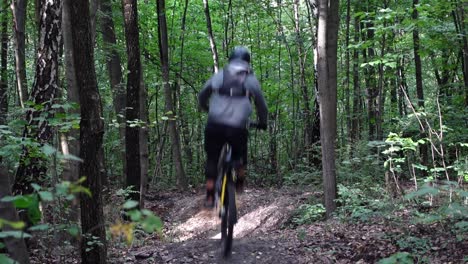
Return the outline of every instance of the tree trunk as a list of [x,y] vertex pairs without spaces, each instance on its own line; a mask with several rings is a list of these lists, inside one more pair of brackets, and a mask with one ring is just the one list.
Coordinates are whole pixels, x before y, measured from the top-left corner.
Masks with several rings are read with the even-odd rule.
[[464,81],[464,88],[461,92],[461,94],[465,93],[464,94],[465,107],[468,107],[468,42],[466,34],[467,32],[466,28],[466,24],[464,16],[464,11],[466,4],[463,0],[461,4],[458,0],[456,2],[456,10],[453,11],[454,22],[457,29],[457,32],[460,37],[461,50],[462,58],[462,69]]
[[[26,114],[26,118],[27,124],[23,133],[23,137],[35,139],[41,146],[48,142],[53,134],[47,120],[54,115],[52,107],[58,90],[58,59],[61,34],[61,10],[62,5],[60,0],[46,1],[42,4],[40,26],[41,37],[37,54],[36,73],[31,98],[35,105],[43,105],[40,109],[32,108]],[[13,189],[15,194],[25,194],[32,193],[31,183],[35,182],[42,185],[46,175],[47,167],[46,160],[41,156],[29,157],[31,150],[25,147],[20,158],[15,180],[15,184]]]
[[[7,250],[12,259],[17,261],[20,264],[29,264],[29,255],[24,239],[20,238],[7,237],[3,239]],[[6,220],[11,222],[15,222],[19,221],[16,209],[11,202],[0,202],[0,215],[3,220]],[[11,196],[10,183],[10,177],[5,169],[0,167],[0,200],[7,196]],[[8,225],[4,225],[1,231],[11,231],[15,230]]]
[[[378,92],[375,75],[375,70],[373,65],[367,65],[366,70],[365,80],[367,92],[367,100],[368,122],[368,130],[369,136],[368,140],[371,141],[376,139],[376,128],[377,108],[376,99],[378,96]],[[373,21],[369,20],[366,22],[364,22],[365,26],[365,32],[367,32],[364,39],[368,42],[374,42],[375,32],[374,25]],[[373,45],[370,45],[365,54],[366,62],[372,61],[375,57],[375,51]]]
[[294,10],[295,31],[296,35],[296,43],[299,61],[299,85],[300,85],[303,97],[303,114],[305,126],[304,129],[304,147],[307,154],[307,158],[309,165],[313,165],[312,144],[312,118],[311,114],[309,93],[306,81],[305,63],[304,46],[301,30],[300,23],[299,4],[299,0],[295,0],[293,4]]
[[174,109],[175,111],[171,86],[169,82],[170,80],[169,71],[168,42],[166,18],[165,11],[165,0],[157,0],[158,27],[159,31],[159,46],[161,63],[165,100],[165,114],[168,118],[169,126],[168,126],[172,144],[172,155],[176,173],[177,184],[179,188],[186,189],[188,185],[182,162],[179,134],[176,125]]
[[211,19],[208,0],[203,0],[204,7],[204,11],[206,19],[207,24],[208,36],[212,53],[214,65],[214,72],[217,72],[219,68],[219,62],[217,49],[213,34]]
[[[104,131],[104,125],[102,117],[102,110],[101,101],[97,85],[97,81],[94,64],[93,44],[91,39],[89,5],[89,1],[72,1],[70,14],[72,26],[73,55],[80,100],[81,110],[80,135],[80,156],[83,161],[80,167],[80,175],[85,176],[84,186],[91,191],[92,197],[85,194],[80,195],[82,233],[81,248],[81,253],[82,263],[106,263],[107,248],[106,241],[103,211],[101,177],[99,159],[99,150],[102,149],[102,143]],[[96,238],[100,243],[96,244]]]
[[[351,139],[352,137],[351,121],[352,119],[350,99],[351,96],[350,91],[350,53],[349,45],[350,41],[350,20],[351,16],[350,13],[351,5],[350,0],[347,0],[346,5],[346,19],[345,26],[346,24],[345,39],[345,49],[346,47],[345,56],[345,67],[346,75],[344,87],[345,87],[345,103],[346,121],[347,135],[347,139]],[[351,143],[351,140],[348,141]]]
[[[361,100],[361,93],[359,77],[359,52],[356,48],[353,51],[353,100],[352,121],[351,138],[352,146],[354,146],[356,142],[360,139],[360,122]],[[358,17],[354,17],[354,44],[359,43],[359,33],[360,29],[359,28],[360,22]]]
[[[70,10],[71,0],[63,0],[62,22],[65,63],[65,70],[68,102],[78,105],[77,109],[72,109],[70,113],[79,115],[80,111],[79,104],[79,97],[73,54],[72,50],[73,46],[71,32],[72,27],[70,19]],[[72,155],[79,158],[79,130],[72,128],[69,132],[61,134],[61,148],[64,155]],[[69,159],[64,161],[62,176],[62,179],[67,181],[74,182],[79,179],[79,169],[80,163],[77,161]],[[78,201],[75,199],[72,203],[70,213],[66,216],[66,220],[78,223],[79,211]]]
[[25,48],[25,26],[26,14],[27,0],[13,0],[11,4],[12,11],[13,15],[14,29],[15,49],[15,60],[16,80],[16,84],[18,92],[18,97],[19,105],[24,109],[24,103],[28,98],[28,93],[26,75]]
[[[415,70],[416,86],[416,90],[418,101],[418,106],[422,111],[425,105],[424,100],[423,86],[422,79],[422,68],[420,54],[419,55],[420,46],[419,31],[417,25],[413,30],[413,41],[414,45],[413,48],[414,52]],[[428,152],[426,144],[421,144],[419,148],[421,160],[422,165],[428,165]],[[419,0],[413,0],[413,8],[412,17],[415,22],[418,20],[418,14],[417,7],[419,4]],[[424,137],[422,130],[421,132],[421,136]]]
[[132,186],[135,192],[131,192],[130,198],[135,201],[140,201],[141,174],[140,151],[140,131],[139,126],[135,124],[140,118],[140,102],[141,68],[138,25],[137,0],[122,0],[125,24],[125,30],[128,62],[127,89],[127,94],[126,119],[127,121],[125,139],[126,159],[127,166],[126,177],[126,187]]
[[180,118],[180,125],[182,132],[183,143],[183,147],[187,161],[187,165],[186,169],[190,172],[192,168],[193,158],[193,154],[192,149],[190,143],[191,143],[190,136],[189,125],[186,117],[184,113],[185,100],[182,100],[181,86],[182,78],[184,70],[184,54],[185,34],[186,20],[188,5],[188,0],[185,0],[184,9],[181,25],[180,48],[180,67],[178,75],[178,80],[176,84],[177,94],[179,98],[179,107],[178,111]]
[[139,95],[140,99],[140,119],[143,123],[143,125],[140,129],[140,134],[139,138],[140,142],[140,163],[141,169],[140,199],[139,203],[141,208],[144,208],[144,195],[146,194],[147,188],[149,168],[149,150],[148,146],[149,130],[149,117],[148,113],[147,100],[148,94],[146,86],[143,79],[143,72],[141,69],[141,75],[140,80],[141,82]]
[[337,106],[337,55],[338,15],[339,0],[319,0],[319,14],[317,44],[317,51],[318,79],[321,128],[322,159],[324,190],[324,198],[327,218],[330,218],[333,212],[336,208],[336,204],[335,200],[337,196],[335,159],[336,124]]
[[[4,12],[2,17],[1,34],[1,55],[0,62],[1,60],[0,79],[0,124],[5,124],[7,116],[8,110],[8,66],[7,62],[8,56],[8,29],[7,31],[8,23],[8,12]],[[7,6],[7,0],[3,0],[3,6]]]
[[[103,15],[102,17],[101,28],[104,45],[104,49],[107,55],[106,58],[107,62],[106,63],[113,99],[113,105],[119,127],[119,131],[121,146],[124,145],[125,139],[125,116],[126,94],[123,84],[123,80],[121,66],[121,59],[115,47],[117,43],[115,34],[115,30],[112,12],[112,2],[109,0],[100,0],[100,8]],[[119,148],[122,158],[122,174],[126,173],[125,148]]]

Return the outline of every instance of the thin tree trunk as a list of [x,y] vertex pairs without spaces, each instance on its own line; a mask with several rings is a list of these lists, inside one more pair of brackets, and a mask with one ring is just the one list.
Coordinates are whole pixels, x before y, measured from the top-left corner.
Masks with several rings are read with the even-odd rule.
[[[1,55],[0,62],[1,60],[0,77],[0,124],[5,124],[7,116],[8,110],[8,63],[7,65],[8,57],[8,29],[7,31],[8,23],[8,12],[4,11],[2,16],[1,31]],[[7,6],[8,4],[7,0],[3,0],[2,3],[3,6]]]
[[[102,143],[104,131],[104,125],[102,117],[102,111],[101,100],[98,89],[94,63],[94,53],[90,27],[89,1],[72,1],[71,6],[70,14],[72,26],[73,55],[80,100],[81,110],[80,135],[80,156],[83,161],[80,166],[80,175],[86,176],[86,180],[83,185],[90,190],[92,196],[82,194],[80,198],[82,231],[81,250],[82,263],[91,264],[106,263],[107,249],[103,212],[101,176],[99,160],[99,152],[102,148]],[[101,243],[96,244],[96,240]]]
[[312,119],[311,114],[309,93],[306,81],[305,62],[304,45],[301,30],[300,23],[299,4],[299,0],[295,0],[293,4],[294,10],[295,31],[296,35],[296,43],[299,60],[299,85],[300,85],[303,97],[303,102],[304,122],[305,126],[304,133],[304,147],[307,154],[307,158],[309,165],[313,164],[313,156],[311,152],[312,144]]
[[[352,118],[351,141],[352,143],[356,143],[360,138],[360,120],[359,115],[360,117],[361,103],[361,93],[359,77],[359,51],[356,49],[354,49],[353,54],[353,103]],[[358,17],[354,17],[354,42],[355,44],[359,42],[359,30],[360,22]],[[356,144],[352,144],[353,147]]]
[[141,72],[141,78],[140,93],[139,92],[140,100],[140,119],[144,125],[140,129],[140,138],[139,136],[140,144],[140,155],[141,173],[140,196],[140,207],[144,209],[144,197],[147,191],[147,187],[149,167],[149,150],[148,146],[149,130],[149,117],[148,113],[147,100],[148,94],[146,86],[143,79],[143,69]]
[[[52,106],[58,91],[58,59],[61,35],[61,14],[62,8],[60,0],[54,0],[42,3],[40,26],[41,35],[36,66],[36,73],[31,98],[35,105],[42,105],[43,107],[37,110],[33,108],[26,113],[26,118],[27,124],[23,133],[23,137],[35,139],[41,146],[48,142],[52,135],[51,127],[49,126],[48,119],[53,116]],[[31,183],[43,184],[46,176],[47,167],[46,160],[41,156],[29,157],[31,150],[25,147],[21,155],[19,165],[16,173],[15,184],[13,189],[15,194],[27,194],[32,193]]]
[[[190,135],[189,126],[186,118],[184,112],[184,104],[185,100],[180,100],[179,99],[179,111],[178,111],[180,118],[180,122],[182,131],[184,146],[183,146],[187,162],[189,172],[192,166],[193,156],[192,149],[190,143]],[[186,20],[188,5],[188,0],[185,0],[184,10],[182,18],[181,28],[180,45],[180,69],[178,75],[178,80],[176,85],[177,93],[178,97],[181,99],[182,95],[181,90],[182,75],[184,70],[184,50],[185,34]]]
[[[125,116],[126,94],[125,88],[123,84],[123,76],[121,68],[121,60],[115,46],[117,44],[114,25],[111,0],[100,0],[100,9],[103,14],[102,18],[101,27],[102,34],[104,45],[104,49],[107,54],[106,59],[106,65],[109,77],[111,92],[112,90],[113,103],[114,109],[119,127],[119,133],[121,145],[124,145],[125,139]],[[125,148],[119,148],[122,159],[122,174],[126,173]],[[123,182],[123,177],[121,178]]]
[[[416,89],[417,96],[418,100],[417,107],[424,109],[425,104],[424,101],[424,97],[422,77],[422,68],[420,54],[419,55],[420,47],[419,31],[417,25],[413,30],[413,44],[415,67]],[[428,165],[428,152],[426,144],[421,144],[419,148],[420,152],[421,161],[423,165]],[[417,7],[419,4],[419,0],[413,0],[413,8],[412,17],[414,21],[418,21],[418,14]],[[421,131],[421,136],[424,136],[423,131]]]
[[318,77],[321,129],[322,159],[324,190],[324,200],[327,218],[330,218],[333,212],[336,208],[336,202],[335,200],[337,196],[335,158],[335,144],[337,129],[336,123],[337,105],[337,55],[338,15],[338,0],[319,0],[319,13],[317,46],[318,56]]
[[[71,32],[70,10],[71,0],[63,0],[62,25],[65,61],[65,69],[68,103],[75,103],[78,107],[70,111],[74,114],[78,114],[80,113],[78,89],[72,49],[73,47]],[[69,132],[60,134],[61,148],[64,155],[72,155],[79,158],[79,130],[72,128]],[[79,179],[79,162],[72,159],[64,161],[62,176],[62,179],[67,181],[74,182]],[[78,222],[79,214],[78,200],[74,200],[69,211],[70,213],[66,216],[66,220],[76,223]]]
[[140,102],[141,68],[138,25],[137,0],[122,0],[124,16],[126,41],[128,62],[127,89],[127,96],[126,117],[127,123],[126,127],[125,142],[127,170],[126,173],[126,187],[132,187],[134,191],[130,194],[130,198],[135,201],[140,201],[141,175],[140,150],[140,130],[138,125],[132,124],[140,119]]
[[214,66],[214,72],[217,72],[219,68],[219,62],[217,49],[213,34],[212,26],[208,0],[203,0],[205,16],[207,25],[208,35],[209,40],[213,58]]
[[[350,51],[349,47],[350,39],[350,13],[351,5],[350,0],[347,0],[346,5],[346,21],[345,23],[346,27],[345,38],[345,49],[346,47],[345,56],[345,67],[346,75],[344,87],[345,87],[345,106],[346,118],[347,136],[348,140],[352,138],[352,128],[351,130],[352,115],[350,101],[351,94],[350,93]],[[352,142],[351,140],[348,142]]]
[[169,70],[168,45],[167,28],[165,12],[165,0],[157,0],[157,5],[159,37],[159,45],[161,64],[165,98],[165,113],[168,118],[169,126],[168,126],[172,144],[172,157],[174,162],[176,173],[176,178],[178,187],[184,189],[188,188],[188,184],[184,170],[181,153],[179,135],[175,120],[174,105],[171,86],[169,82],[170,81]]
[[463,0],[461,4],[460,1],[456,0],[456,10],[453,11],[454,22],[457,29],[457,32],[461,39],[460,40],[462,48],[461,47],[462,59],[462,69],[464,81],[464,88],[462,91],[462,95],[464,91],[465,106],[468,107],[468,42],[466,34],[467,34],[465,18],[464,13],[466,4]]
[[20,106],[24,109],[24,103],[28,98],[28,93],[26,77],[25,47],[25,26],[26,14],[27,0],[13,0],[11,4],[14,25],[13,26],[14,30],[15,48],[15,60],[16,80],[16,84],[18,92],[18,101]]

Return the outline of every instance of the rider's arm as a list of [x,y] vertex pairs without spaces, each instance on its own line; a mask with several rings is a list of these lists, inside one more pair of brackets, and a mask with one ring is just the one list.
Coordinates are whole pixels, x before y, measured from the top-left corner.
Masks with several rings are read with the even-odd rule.
[[212,79],[210,78],[206,83],[203,88],[200,92],[198,96],[198,103],[200,108],[205,111],[208,111],[208,107],[209,99],[211,95],[212,91]]
[[255,76],[251,75],[246,79],[246,83],[245,84],[248,89],[252,94],[256,108],[258,120],[258,128],[262,129],[266,129],[267,127],[267,123],[268,111],[265,99],[264,98],[259,82]]

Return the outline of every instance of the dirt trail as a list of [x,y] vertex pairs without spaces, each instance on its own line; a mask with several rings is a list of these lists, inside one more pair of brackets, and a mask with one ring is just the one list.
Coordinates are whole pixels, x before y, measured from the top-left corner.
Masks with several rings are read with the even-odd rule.
[[[308,263],[357,263],[361,264],[374,263],[397,252],[413,252],[414,263],[463,263],[468,247],[465,239],[448,232],[446,226],[419,226],[410,223],[404,214],[408,210],[403,210],[395,223],[382,216],[363,222],[341,222],[337,220],[330,220],[292,228],[288,223],[295,209],[312,197],[319,198],[321,193],[312,193],[306,189],[284,188],[282,189],[248,189],[239,198],[240,219],[235,228],[235,235],[232,258],[224,261],[221,257],[219,242],[220,221],[213,211],[201,210],[203,198],[202,190],[188,194],[171,193],[148,196],[146,207],[162,217],[165,223],[164,238],[142,234],[131,248],[125,247],[110,249],[110,263],[178,264],[183,263],[257,263],[261,264]],[[415,254],[415,249],[425,250]],[[425,244],[413,244],[415,240]]]
[[296,208],[307,200],[313,193],[297,189],[285,188],[280,190],[276,189],[262,189],[258,190],[248,189],[238,197],[238,204],[240,217],[235,227],[233,250],[232,257],[227,261],[220,258],[220,221],[215,212],[202,209],[203,196],[202,191],[190,194],[165,194],[154,197],[149,196],[150,201],[146,202],[146,207],[162,217],[165,223],[165,237],[164,241],[147,238],[143,246],[133,248],[124,253],[124,259],[120,258],[119,263],[299,263],[294,247],[290,246],[290,238],[283,236],[282,228]]

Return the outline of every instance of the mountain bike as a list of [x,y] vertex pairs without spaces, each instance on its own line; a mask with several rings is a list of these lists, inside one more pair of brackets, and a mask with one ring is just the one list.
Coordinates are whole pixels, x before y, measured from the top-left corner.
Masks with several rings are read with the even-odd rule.
[[[237,222],[238,218],[236,199],[236,187],[237,177],[234,164],[237,162],[232,159],[232,146],[227,142],[222,148],[218,162],[218,173],[215,190],[215,203],[219,211],[219,216],[221,219],[221,242],[223,253],[223,257],[226,258],[230,257],[232,250],[232,246],[234,226]],[[254,123],[250,123],[248,128],[256,128],[258,124]]]

